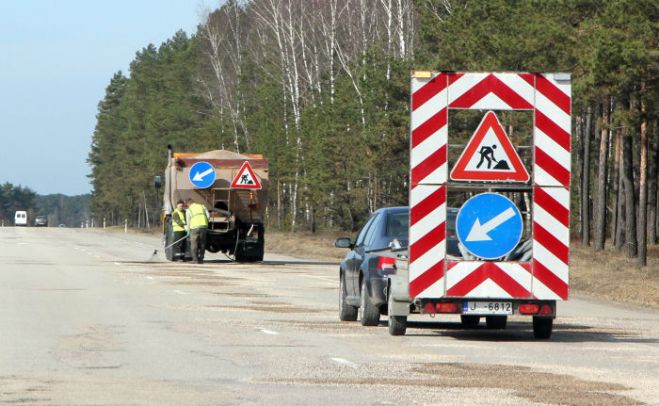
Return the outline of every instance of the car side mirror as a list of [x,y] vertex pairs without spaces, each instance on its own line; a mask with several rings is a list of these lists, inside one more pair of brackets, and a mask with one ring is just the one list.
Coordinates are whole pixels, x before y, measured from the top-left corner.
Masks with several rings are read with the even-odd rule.
[[335,247],[339,248],[352,249],[354,246],[350,238],[346,237],[340,237],[335,240]]
[[162,184],[162,180],[161,176],[155,176],[154,179],[154,185],[156,189],[157,189],[161,188]]

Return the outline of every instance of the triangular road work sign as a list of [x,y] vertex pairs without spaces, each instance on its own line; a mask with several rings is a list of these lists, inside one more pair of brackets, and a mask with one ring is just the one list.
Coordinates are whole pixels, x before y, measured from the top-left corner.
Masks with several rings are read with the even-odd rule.
[[260,181],[252,169],[248,161],[245,161],[241,167],[233,181],[232,180],[231,188],[240,189],[261,189],[262,186]]
[[528,182],[530,178],[529,174],[494,112],[487,112],[451,171],[450,176],[451,180],[510,182]]

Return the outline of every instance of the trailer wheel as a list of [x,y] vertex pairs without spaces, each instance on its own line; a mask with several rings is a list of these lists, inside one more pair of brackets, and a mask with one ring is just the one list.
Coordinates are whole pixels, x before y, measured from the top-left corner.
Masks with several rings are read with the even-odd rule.
[[395,336],[400,336],[405,335],[407,326],[407,316],[396,316],[392,315],[393,300],[393,296],[389,291],[388,304],[388,330],[390,335]]
[[356,321],[358,314],[358,308],[355,306],[349,305],[345,303],[345,299],[347,294],[344,277],[342,273],[340,277],[339,294],[339,319],[342,321]]
[[536,339],[548,339],[551,337],[553,325],[553,318],[541,317],[533,317],[533,334]]
[[165,234],[165,253],[166,259],[170,261],[174,261],[174,249],[171,245],[174,241],[171,217],[167,217],[165,224],[164,230]]
[[362,281],[360,293],[360,306],[358,312],[361,325],[366,326],[374,326],[378,325],[380,317],[380,312],[378,307],[374,306],[368,296],[368,292],[365,277]]
[[468,328],[474,328],[478,326],[480,321],[480,316],[474,315],[461,315],[461,323],[463,327]]
[[507,322],[507,316],[486,316],[486,324],[488,329],[505,329]]

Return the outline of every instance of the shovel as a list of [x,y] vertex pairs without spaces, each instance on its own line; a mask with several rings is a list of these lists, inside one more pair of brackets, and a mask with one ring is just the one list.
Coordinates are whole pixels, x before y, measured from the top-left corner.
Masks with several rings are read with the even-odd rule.
[[[165,250],[171,247],[189,237],[189,233],[185,233],[187,234],[183,237],[175,241],[168,245],[163,248]],[[155,249],[151,256],[147,261],[150,261],[154,259],[158,254],[158,249]]]

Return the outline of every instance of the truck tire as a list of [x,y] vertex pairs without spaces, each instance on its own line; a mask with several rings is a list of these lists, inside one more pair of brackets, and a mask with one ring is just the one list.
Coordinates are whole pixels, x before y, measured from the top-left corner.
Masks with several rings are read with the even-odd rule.
[[359,319],[361,325],[366,326],[374,326],[378,325],[380,317],[380,313],[379,308],[373,305],[369,297],[365,278],[362,279],[360,294],[360,306],[358,311]]
[[486,324],[488,329],[505,329],[507,322],[507,316],[486,316]]
[[355,306],[349,305],[345,303],[345,299],[347,294],[344,277],[342,273],[340,277],[339,296],[339,319],[342,321],[356,321],[358,316],[358,308]]
[[165,221],[165,226],[164,230],[165,234],[165,253],[166,259],[170,261],[174,261],[174,248],[170,245],[174,242],[173,235],[173,231],[172,226],[171,217],[167,217]]
[[463,327],[468,328],[476,328],[479,324],[480,320],[480,316],[474,315],[461,315],[461,323]]
[[541,317],[533,317],[533,334],[536,339],[548,339],[551,337],[553,326],[553,318]]
[[393,295],[389,293],[388,302],[388,330],[390,335],[395,336],[400,336],[405,335],[407,326],[407,316],[393,316],[391,308],[393,304]]

